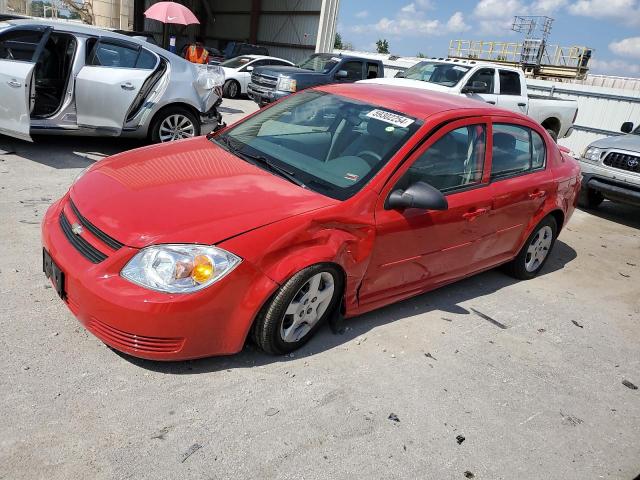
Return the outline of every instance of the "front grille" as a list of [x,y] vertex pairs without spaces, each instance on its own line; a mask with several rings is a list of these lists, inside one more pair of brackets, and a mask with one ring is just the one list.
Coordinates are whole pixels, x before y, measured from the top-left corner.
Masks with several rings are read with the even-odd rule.
[[79,235],[77,235],[72,231],[72,227],[64,213],[60,213],[59,222],[62,230],[68,240],[78,251],[82,255],[88,260],[96,264],[101,262],[107,258],[107,255],[106,255],[94,247],[92,245]]
[[81,214],[78,210],[74,203],[70,199],[69,204],[74,214],[82,225],[96,237],[107,245],[114,250],[118,250],[120,248],[124,246],[124,244],[111,237],[96,227],[85,218]]
[[640,157],[638,156],[630,155],[617,152],[612,152],[607,155],[603,161],[604,165],[623,170],[638,173],[640,173]]
[[277,78],[271,76],[260,74],[252,74],[251,83],[256,86],[266,89],[272,90],[275,89],[277,82]]
[[177,352],[182,349],[184,342],[184,338],[166,338],[143,336],[132,334],[115,328],[93,317],[91,317],[86,327],[95,335],[107,343],[125,349],[132,349],[140,352],[157,353],[172,353]]

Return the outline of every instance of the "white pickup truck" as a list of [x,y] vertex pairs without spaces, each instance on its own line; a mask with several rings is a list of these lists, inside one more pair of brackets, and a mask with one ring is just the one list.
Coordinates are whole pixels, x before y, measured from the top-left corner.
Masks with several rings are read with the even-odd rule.
[[405,71],[397,74],[395,78],[379,78],[362,81],[364,82],[413,87],[470,97],[511,110],[526,114],[541,124],[555,140],[568,136],[571,132],[578,110],[577,101],[534,95],[528,95],[525,77],[520,69],[472,60],[444,59],[430,59],[416,64]]

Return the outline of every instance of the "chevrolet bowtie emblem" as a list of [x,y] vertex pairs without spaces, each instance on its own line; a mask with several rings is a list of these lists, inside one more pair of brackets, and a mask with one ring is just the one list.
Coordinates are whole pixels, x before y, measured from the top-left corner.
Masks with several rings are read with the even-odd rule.
[[80,235],[84,232],[83,226],[77,223],[73,223],[71,227],[72,232],[76,235]]

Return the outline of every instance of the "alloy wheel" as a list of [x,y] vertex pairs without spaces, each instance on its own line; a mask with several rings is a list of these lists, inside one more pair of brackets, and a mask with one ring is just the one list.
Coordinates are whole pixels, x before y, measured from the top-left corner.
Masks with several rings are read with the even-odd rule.
[[159,130],[159,137],[161,142],[165,142],[187,138],[192,138],[195,134],[195,127],[192,121],[186,116],[182,114],[172,114],[164,119],[160,125]]
[[532,239],[527,249],[527,252],[525,258],[525,267],[528,272],[533,272],[537,270],[544,261],[548,254],[553,241],[553,229],[549,226],[543,226]]

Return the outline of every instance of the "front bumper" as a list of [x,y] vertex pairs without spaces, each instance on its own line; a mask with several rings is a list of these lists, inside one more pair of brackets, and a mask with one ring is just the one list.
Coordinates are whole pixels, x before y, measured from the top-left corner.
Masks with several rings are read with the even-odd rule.
[[291,92],[284,92],[276,90],[270,90],[258,87],[250,83],[247,87],[247,94],[252,100],[260,105],[260,106],[275,102],[276,101],[288,96],[291,95]]
[[622,170],[618,170],[611,167],[594,164],[584,161],[580,162],[583,177],[582,184],[583,189],[592,189],[598,191],[610,200],[640,206],[640,177],[636,174]]
[[77,220],[65,196],[49,208],[42,224],[42,241],[44,247],[65,274],[65,304],[87,329],[106,344],[122,352],[138,357],[155,360],[181,360],[236,353],[241,350],[252,322],[263,303],[278,286],[245,260],[224,279],[208,288],[192,294],[169,294],[153,291],[131,283],[120,276],[120,270],[138,250],[127,246],[112,250],[86,230],[81,236],[106,254],[108,258],[96,264],[89,261],[71,244],[60,227],[59,219],[62,211],[71,223]]

